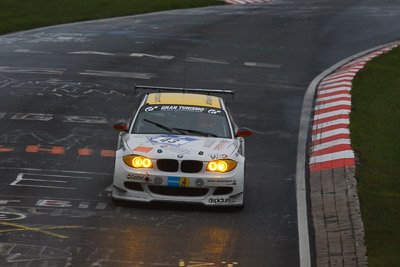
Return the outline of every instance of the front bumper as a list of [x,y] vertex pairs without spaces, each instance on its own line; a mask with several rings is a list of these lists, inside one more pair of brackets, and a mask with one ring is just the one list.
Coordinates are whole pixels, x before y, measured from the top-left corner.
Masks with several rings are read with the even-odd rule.
[[156,169],[137,169],[131,168],[125,165],[121,158],[116,158],[112,195],[113,199],[122,200],[147,202],[156,201],[190,203],[199,203],[208,206],[243,206],[244,168],[243,164],[239,163],[233,171],[226,173],[215,173],[204,171],[197,173],[167,172],[163,172]]

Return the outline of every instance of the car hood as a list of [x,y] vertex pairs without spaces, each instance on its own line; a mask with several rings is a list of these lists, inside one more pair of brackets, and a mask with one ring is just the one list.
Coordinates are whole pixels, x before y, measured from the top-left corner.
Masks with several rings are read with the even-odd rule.
[[155,159],[166,158],[171,159],[194,160],[208,161],[211,160],[237,157],[238,155],[239,141],[235,139],[230,139],[210,137],[206,137],[183,135],[162,134],[148,135],[140,135],[130,134],[126,140],[126,144],[131,153],[141,155]]

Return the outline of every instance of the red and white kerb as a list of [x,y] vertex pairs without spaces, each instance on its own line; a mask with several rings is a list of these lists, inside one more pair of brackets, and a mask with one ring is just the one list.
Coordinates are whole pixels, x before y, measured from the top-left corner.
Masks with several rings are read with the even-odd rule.
[[381,54],[389,51],[400,44],[396,44],[374,52],[350,62],[322,80],[318,86],[313,120],[311,140],[311,154],[309,164],[310,171],[313,172],[341,167],[348,166],[355,166],[355,159],[354,152],[351,147],[350,138],[350,132],[348,128],[350,122],[349,117],[351,109],[351,93],[352,81],[358,71],[363,68],[368,61]]

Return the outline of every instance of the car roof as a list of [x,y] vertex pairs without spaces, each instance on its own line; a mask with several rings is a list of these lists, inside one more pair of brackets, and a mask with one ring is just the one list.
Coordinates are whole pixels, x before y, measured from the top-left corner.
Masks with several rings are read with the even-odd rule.
[[146,101],[146,105],[184,105],[197,106],[215,108],[221,108],[220,97],[213,96],[209,95],[198,94],[188,93],[150,93]]

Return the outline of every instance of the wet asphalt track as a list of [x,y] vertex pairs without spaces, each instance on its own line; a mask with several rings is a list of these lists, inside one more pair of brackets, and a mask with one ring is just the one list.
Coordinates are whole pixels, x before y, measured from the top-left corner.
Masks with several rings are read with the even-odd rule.
[[[322,71],[340,60],[365,49],[395,40],[400,35],[400,6],[394,1],[357,1],[353,3],[338,1],[277,1],[271,4],[214,7],[201,9],[177,11],[55,27],[0,37],[0,266],[299,266],[295,177],[297,140],[303,95],[310,81]],[[112,128],[112,121],[130,116],[138,100],[132,93],[134,83],[143,84],[208,88],[235,89],[235,101],[227,101],[238,124],[255,130],[246,145],[248,168],[246,180],[245,207],[242,211],[206,209],[198,206],[113,204],[109,196],[113,167],[113,154],[117,141],[117,134]]]

